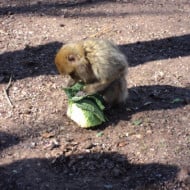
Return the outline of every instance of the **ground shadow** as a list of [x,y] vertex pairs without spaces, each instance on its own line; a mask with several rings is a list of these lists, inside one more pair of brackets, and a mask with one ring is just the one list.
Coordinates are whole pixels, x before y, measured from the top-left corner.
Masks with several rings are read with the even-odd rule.
[[[53,75],[58,73],[54,64],[54,58],[57,50],[62,46],[62,42],[52,42],[47,44],[34,47],[26,46],[25,49],[12,52],[5,52],[0,55],[0,83],[8,82],[8,81],[12,72],[13,76],[14,80],[22,79],[26,77],[33,77],[41,75]],[[125,54],[128,58],[130,66],[135,66],[146,63],[150,61],[166,59],[171,58],[181,57],[190,55],[190,34],[186,34],[188,35],[169,37],[171,38],[166,38],[158,40],[145,41],[129,44],[121,45],[120,47]]]
[[123,4],[121,5],[126,6],[130,3],[131,4],[140,4],[143,3],[137,0],[130,1],[132,0],[124,1],[102,0],[80,0],[76,1],[65,1],[63,2],[59,1],[49,2],[37,1],[36,3],[32,3],[27,1],[21,1],[23,2],[18,1],[14,1],[13,3],[9,2],[9,6],[2,6],[0,9],[0,15],[16,15],[14,14],[30,15],[28,14],[43,16],[45,15],[50,16],[64,16],[64,18],[89,17],[87,18],[94,17],[107,17],[109,14],[109,17],[127,16],[131,15],[154,14],[166,14],[166,15],[175,13],[176,11],[177,10],[169,11],[163,11],[165,10],[159,11],[149,11],[127,12],[119,12],[113,11],[108,14],[108,13],[100,11],[91,12],[87,11],[81,11],[81,7],[87,8],[86,9],[86,10],[92,6],[93,6],[110,3],[111,4]]
[[9,79],[11,74],[13,74],[13,80],[17,80],[22,79],[28,77],[33,77],[41,75],[53,75],[58,74],[56,68],[54,64],[54,57],[56,53],[56,52],[63,44],[59,42],[53,42],[46,44],[33,47],[29,46],[26,46],[25,49],[12,52],[6,52],[0,55],[0,77],[1,79],[0,83],[8,82]]
[[[101,0],[103,1],[97,0],[82,0],[80,1],[66,1],[64,2],[56,1],[49,3],[51,2],[45,2],[39,1],[36,3],[31,4],[30,2],[21,2],[17,1],[12,4],[11,5],[11,2],[9,6],[5,6],[1,8],[0,9],[0,15],[4,15],[23,14],[31,14],[44,15],[57,16],[64,15],[64,17],[73,17],[74,15],[77,16],[85,16],[90,17],[91,15],[92,14],[84,15],[82,13],[75,10],[75,12],[74,14],[70,14],[66,13],[65,15],[65,11],[62,10],[66,9],[71,8],[71,9],[79,7],[86,7],[97,4],[98,3],[103,3],[110,2],[115,3],[115,2],[108,0]],[[98,13],[96,13],[97,17],[98,15]],[[104,15],[105,15],[105,13],[101,13]],[[101,15],[101,14],[99,15],[100,17]]]
[[128,162],[126,156],[115,153],[85,153],[83,154],[65,156],[61,156],[57,158],[45,159],[34,158],[17,161],[7,165],[0,166],[0,186],[1,190],[6,190],[10,189],[19,190],[32,190],[36,189],[45,190],[49,189],[54,190],[61,190],[65,189],[73,190],[77,190],[81,189],[86,190],[93,190],[97,189],[101,190],[110,189],[142,189],[146,190],[161,189],[164,183],[166,187],[171,181],[175,181],[179,168],[174,165],[166,165],[157,163],[143,164],[132,164]]
[[18,136],[11,134],[6,133],[4,132],[0,132],[0,151],[2,151],[2,150],[14,145],[18,144],[20,140]]
[[190,87],[184,88],[176,87],[168,85],[153,85],[151,86],[143,86],[133,87],[129,89],[129,97],[126,105],[110,109],[105,112],[109,120],[109,122],[104,124],[102,127],[106,127],[111,124],[109,123],[116,124],[121,120],[130,120],[132,115],[139,112],[145,111],[156,110],[173,109],[185,106],[185,105],[190,104]]
[[120,46],[123,51],[127,56],[129,61],[130,66],[136,66],[140,64],[143,64],[147,62],[158,60],[181,57],[188,56],[190,55],[190,34],[185,34],[187,35],[169,37],[167,38],[154,40],[148,41],[140,41],[135,43],[122,45]]
[[148,110],[172,109],[174,109],[180,106],[183,106],[189,103],[190,99],[190,88],[184,88],[167,85],[153,85],[151,86],[143,86],[133,87],[129,89],[129,102],[131,102],[131,104],[130,108],[133,110],[139,110],[143,111]]

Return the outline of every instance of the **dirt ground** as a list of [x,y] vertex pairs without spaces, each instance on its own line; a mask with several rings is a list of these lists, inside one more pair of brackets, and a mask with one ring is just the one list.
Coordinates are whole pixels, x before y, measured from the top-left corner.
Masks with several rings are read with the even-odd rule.
[[[21,0],[0,0],[0,133],[0,190],[93,190],[97,189],[104,190],[153,190],[157,189],[182,190],[190,190],[190,4],[189,0],[174,0],[170,1],[164,0],[126,0],[116,1],[80,0],[76,1],[70,0],[66,1],[34,0],[27,1]],[[115,108],[105,112],[110,121],[94,129],[88,130],[80,128],[66,117],[67,99],[61,87],[65,85],[67,79],[59,75],[53,62],[56,51],[65,43],[82,39],[89,37],[107,38],[112,40],[119,45],[128,58],[129,62],[128,82],[129,96],[127,104],[119,108]]]

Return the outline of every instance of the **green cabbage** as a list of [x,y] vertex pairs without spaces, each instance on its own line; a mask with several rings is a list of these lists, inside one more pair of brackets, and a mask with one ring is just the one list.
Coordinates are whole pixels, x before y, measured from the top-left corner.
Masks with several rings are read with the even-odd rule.
[[80,83],[77,83],[71,87],[67,88],[64,88],[64,90],[69,99],[67,111],[67,116],[75,122],[81,127],[84,128],[88,128],[96,126],[101,124],[107,120],[103,112],[105,108],[102,102],[103,102],[103,98],[99,95],[97,94],[91,95],[77,96],[77,93],[82,90],[84,85]]

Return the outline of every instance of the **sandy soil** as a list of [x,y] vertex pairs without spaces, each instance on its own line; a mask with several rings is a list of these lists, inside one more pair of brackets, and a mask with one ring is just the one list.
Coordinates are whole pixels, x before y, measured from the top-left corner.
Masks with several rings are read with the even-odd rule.
[[[161,1],[145,0],[102,1],[94,0],[63,1],[35,0],[28,1],[16,0],[1,0],[0,5],[0,131],[0,190],[32,190],[36,189],[43,190],[74,190],[81,189],[86,190],[105,189],[122,190],[129,189],[134,190],[175,189],[186,190],[190,189],[190,2],[186,0]],[[90,37],[105,38],[112,40],[119,45],[128,58],[130,64],[128,76],[129,98],[127,104],[120,108],[111,109],[107,114],[109,121],[102,125],[92,130],[81,129],[66,117],[67,99],[61,87],[65,85],[67,79],[59,75],[53,62],[56,51],[65,43]]]

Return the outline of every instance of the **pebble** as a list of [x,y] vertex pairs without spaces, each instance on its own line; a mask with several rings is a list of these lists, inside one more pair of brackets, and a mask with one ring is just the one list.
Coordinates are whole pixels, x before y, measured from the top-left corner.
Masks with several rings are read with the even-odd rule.
[[37,142],[31,142],[30,144],[30,148],[35,148],[37,144],[35,143]]

